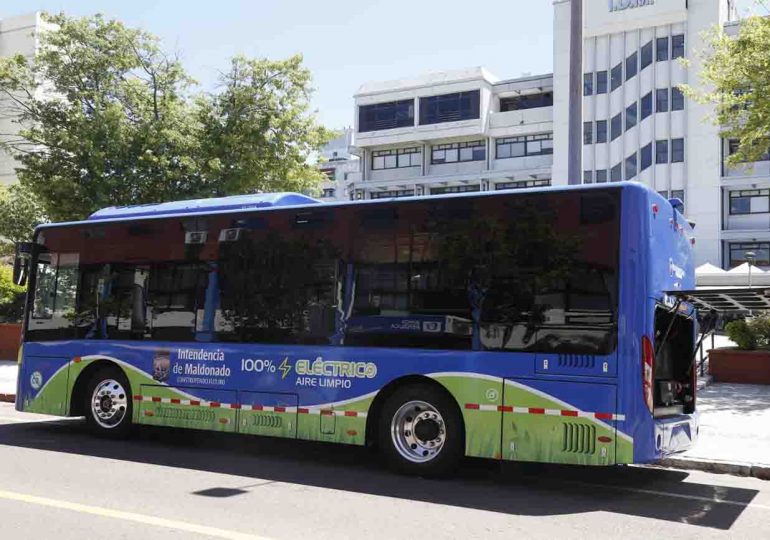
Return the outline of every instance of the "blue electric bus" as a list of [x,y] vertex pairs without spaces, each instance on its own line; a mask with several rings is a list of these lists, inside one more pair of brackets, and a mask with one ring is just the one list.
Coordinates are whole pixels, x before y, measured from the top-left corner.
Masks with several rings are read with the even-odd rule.
[[427,475],[447,473],[464,455],[502,460],[598,465],[650,462],[691,447],[698,434],[694,356],[697,323],[692,306],[676,298],[676,291],[694,289],[693,230],[672,202],[637,183],[614,184],[324,204],[299,194],[265,194],[104,209],[79,222],[43,225],[17,259],[17,274],[30,274],[16,407],[20,411],[84,417],[95,433],[124,437],[133,425],[152,425],[376,446],[399,471]]

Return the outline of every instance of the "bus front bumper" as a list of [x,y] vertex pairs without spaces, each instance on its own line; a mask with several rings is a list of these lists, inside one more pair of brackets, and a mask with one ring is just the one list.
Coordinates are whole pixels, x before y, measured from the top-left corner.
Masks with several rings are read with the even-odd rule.
[[678,453],[684,452],[694,447],[697,441],[699,429],[699,413],[696,413],[665,418],[655,420],[655,443],[657,452],[663,457]]

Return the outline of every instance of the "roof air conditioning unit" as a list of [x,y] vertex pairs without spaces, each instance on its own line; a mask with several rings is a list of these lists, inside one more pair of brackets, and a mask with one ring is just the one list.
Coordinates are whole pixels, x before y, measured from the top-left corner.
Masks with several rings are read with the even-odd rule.
[[219,242],[234,242],[239,240],[241,234],[242,228],[230,228],[228,229],[221,229],[219,237]]
[[207,237],[207,232],[203,231],[198,231],[194,232],[185,232],[185,244],[205,244]]

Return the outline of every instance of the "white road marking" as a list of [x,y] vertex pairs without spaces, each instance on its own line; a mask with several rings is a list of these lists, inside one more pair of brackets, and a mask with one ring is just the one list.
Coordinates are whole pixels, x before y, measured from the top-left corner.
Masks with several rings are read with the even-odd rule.
[[229,530],[152,516],[117,510],[86,505],[25,494],[0,490],[0,499],[15,501],[87,514],[133,522],[148,525],[204,535],[229,540],[271,540],[265,537]]

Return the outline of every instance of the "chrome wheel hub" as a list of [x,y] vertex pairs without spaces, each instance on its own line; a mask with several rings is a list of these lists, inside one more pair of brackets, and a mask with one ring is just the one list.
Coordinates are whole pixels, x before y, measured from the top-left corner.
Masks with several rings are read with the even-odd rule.
[[94,390],[91,401],[91,410],[93,419],[102,427],[109,429],[114,427],[120,424],[127,413],[128,407],[128,397],[125,390],[120,383],[111,379],[107,379],[98,384]]
[[403,404],[394,414],[391,424],[391,434],[394,445],[400,455],[411,462],[420,463],[431,461],[441,452],[446,439],[446,426],[443,418],[437,409],[426,402],[415,400]]

